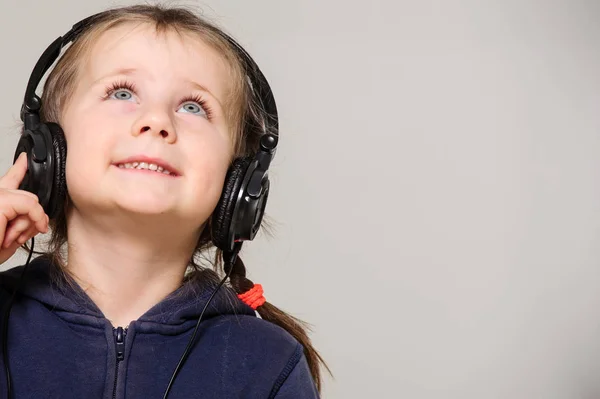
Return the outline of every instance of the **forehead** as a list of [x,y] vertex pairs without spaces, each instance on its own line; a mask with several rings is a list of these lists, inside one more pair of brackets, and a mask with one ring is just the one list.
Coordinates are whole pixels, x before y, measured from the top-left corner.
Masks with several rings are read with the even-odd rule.
[[83,73],[93,80],[99,79],[116,71],[134,69],[145,75],[150,80],[170,81],[174,84],[183,81],[189,81],[198,83],[208,89],[222,104],[229,89],[229,67],[223,57],[197,35],[190,32],[179,34],[171,30],[158,33],[152,25],[143,23],[126,23],[110,29],[100,34],[91,47]]

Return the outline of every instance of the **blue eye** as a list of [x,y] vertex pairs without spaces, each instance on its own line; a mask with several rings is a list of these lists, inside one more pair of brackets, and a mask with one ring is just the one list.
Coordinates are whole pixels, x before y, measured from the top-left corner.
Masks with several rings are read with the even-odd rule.
[[179,109],[183,109],[186,113],[190,113],[199,115],[206,116],[206,112],[202,109],[202,107],[194,102],[188,102],[184,104],[183,104],[181,108]]
[[128,100],[132,98],[134,96],[129,91],[123,90],[117,90],[113,92],[111,96],[117,99],[122,100]]

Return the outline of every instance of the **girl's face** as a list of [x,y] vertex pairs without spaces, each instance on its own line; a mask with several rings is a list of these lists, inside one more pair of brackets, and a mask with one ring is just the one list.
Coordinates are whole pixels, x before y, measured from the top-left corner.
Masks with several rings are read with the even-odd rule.
[[[75,90],[62,113],[61,124],[65,132],[68,150],[66,166],[67,185],[75,207],[81,211],[106,211],[118,209],[137,214],[163,214],[200,225],[210,216],[220,196],[225,175],[232,156],[232,137],[225,119],[223,106],[229,90],[228,67],[217,52],[197,38],[186,35],[180,36],[172,32],[157,35],[151,26],[126,24],[105,32],[92,46],[89,59],[83,63]],[[150,168],[146,170],[133,169],[134,166]]]

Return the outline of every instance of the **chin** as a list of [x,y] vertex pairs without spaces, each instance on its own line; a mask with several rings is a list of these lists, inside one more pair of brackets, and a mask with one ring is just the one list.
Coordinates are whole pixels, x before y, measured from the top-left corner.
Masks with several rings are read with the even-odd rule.
[[[160,185],[156,186],[140,184],[115,184],[111,182],[94,186],[86,185],[75,185],[69,190],[74,203],[81,211],[120,217],[120,215],[133,219],[141,215],[143,222],[148,221],[155,216],[157,220],[163,219],[163,223],[179,225],[202,225],[210,216],[218,200],[217,196],[209,199],[205,193],[207,190],[202,189],[191,193],[171,188],[169,191]],[[185,201],[186,196],[191,199]]]
[[85,190],[81,191],[75,190],[70,190],[70,195],[75,206],[83,211],[109,215],[117,213],[125,213],[149,215],[161,215],[177,213],[178,205],[174,203],[173,198],[164,196],[138,193],[128,193],[117,190],[110,192],[103,190]]
[[164,198],[130,198],[115,198],[113,203],[115,208],[134,214],[153,215],[161,215],[178,213],[176,207],[172,204],[167,203]]

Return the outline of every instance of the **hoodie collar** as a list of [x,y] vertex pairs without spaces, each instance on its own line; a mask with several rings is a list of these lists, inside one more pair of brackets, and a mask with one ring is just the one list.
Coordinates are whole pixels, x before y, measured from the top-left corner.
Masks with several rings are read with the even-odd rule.
[[[89,316],[87,317],[76,317],[80,320],[85,319],[106,319],[100,309],[72,278],[63,274],[56,264],[52,263],[47,257],[41,256],[32,260],[25,271],[25,275],[19,291],[23,295],[44,304],[53,311],[58,311],[76,316]],[[210,296],[220,281],[217,275],[211,270],[205,268],[198,276],[184,282],[181,286],[159,302],[138,318],[139,324],[149,326],[180,326],[189,320],[197,320]],[[233,314],[255,315],[254,311],[238,299],[232,289],[224,285],[219,290],[211,302],[205,313],[203,320],[220,315]],[[0,287],[12,293],[19,280],[24,266],[19,266],[0,273]]]

